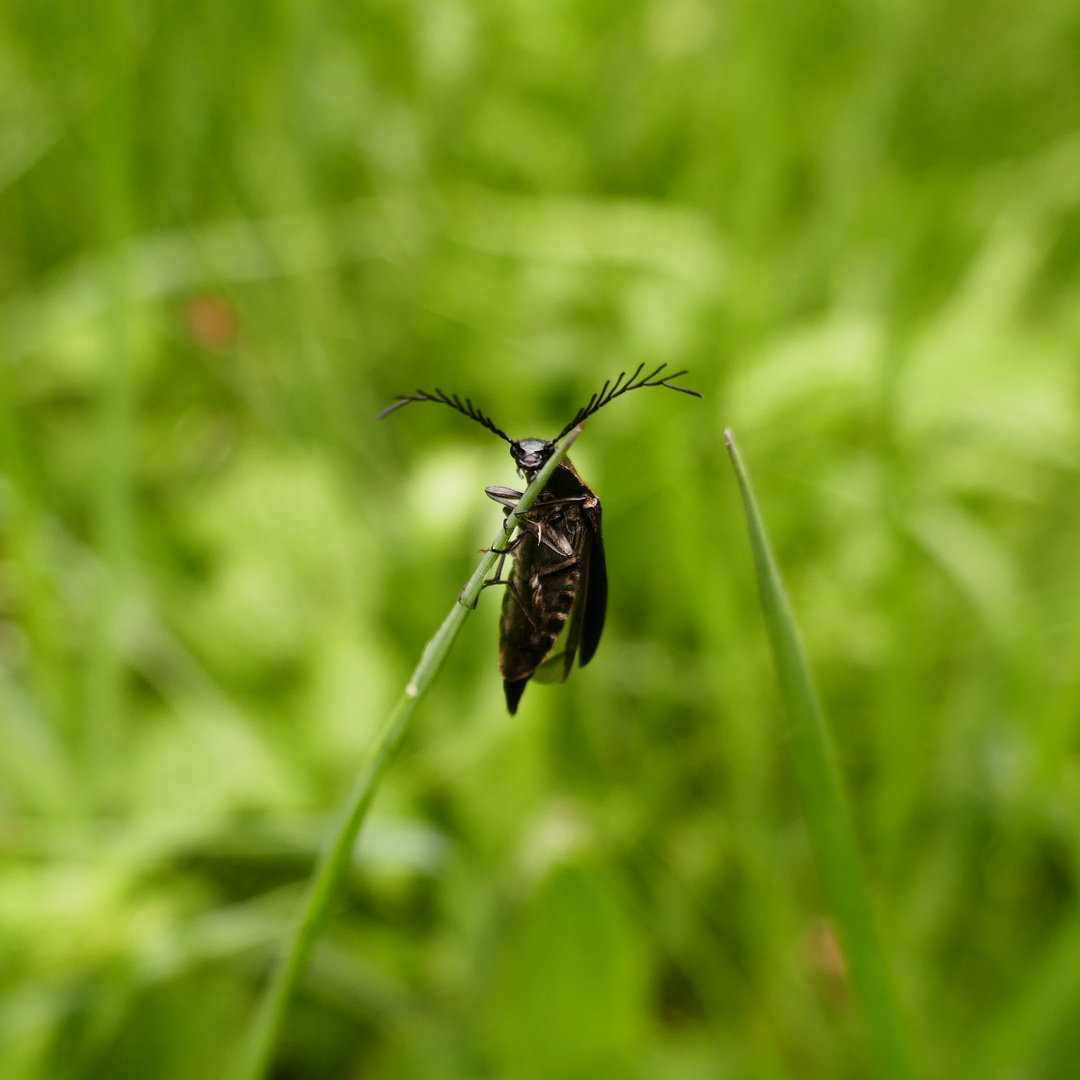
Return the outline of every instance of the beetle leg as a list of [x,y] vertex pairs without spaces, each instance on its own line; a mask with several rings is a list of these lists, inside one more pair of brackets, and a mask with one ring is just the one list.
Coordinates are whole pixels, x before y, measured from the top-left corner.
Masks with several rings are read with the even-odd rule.
[[518,523],[523,533],[528,533],[536,539],[538,543],[561,556],[569,556],[573,551],[573,547],[563,534],[556,529],[549,527],[545,534],[543,521],[533,522],[525,518]]
[[573,551],[572,546],[562,533],[549,527],[545,533],[542,521],[538,522],[531,521],[527,518],[521,518],[518,524],[521,531],[518,537],[507,546],[507,551],[514,551],[526,534],[530,535],[540,544],[561,556],[566,556]]
[[567,557],[573,554],[573,546],[563,534],[555,530],[549,530],[550,538],[541,536],[541,540],[549,549],[562,556]]
[[[505,510],[511,513],[515,510],[518,503],[523,496],[523,493],[510,488],[498,486],[490,486],[485,488],[485,492],[489,498],[503,506]],[[582,502],[587,500],[587,496],[574,496],[556,499],[546,499],[541,503],[535,504],[534,508],[541,508],[557,505]]]
[[485,488],[485,493],[494,501],[511,510],[516,506],[518,501],[522,498],[523,493],[506,487],[492,486]]
[[561,562],[534,571],[538,577],[542,577],[561,572],[571,568],[578,564],[580,560],[576,555],[572,555]]
[[[580,496],[538,501],[528,510],[524,511],[518,516],[521,521],[533,521],[535,516],[539,516],[541,520],[547,515],[547,511],[551,508],[568,504],[586,502],[586,497]],[[504,513],[513,513],[516,506],[512,508],[509,504],[505,504]]]
[[510,579],[505,579],[501,578],[501,563],[496,571],[496,575],[492,578],[486,579],[481,583],[481,591],[487,587],[510,584]]
[[[507,552],[500,552],[501,556],[493,578],[485,579],[481,584],[479,592],[490,586],[509,584],[509,579],[502,579],[501,576],[503,566]],[[463,603],[463,598],[469,583],[465,584],[460,591],[458,599],[459,603]],[[470,605],[470,610],[474,610],[477,605],[479,594],[478,592],[477,600]]]
[[[515,551],[523,541],[526,534],[523,532],[507,543],[505,547],[501,548],[495,547],[480,550],[497,553],[504,556]],[[502,564],[500,560],[500,569]]]
[[538,632],[540,628],[532,616],[522,597],[517,585],[511,578],[506,582],[511,594],[517,602],[527,620]]
[[[483,581],[480,587],[480,591],[490,586],[509,584],[509,579],[502,579],[502,571],[507,555],[512,553],[520,545],[524,538],[524,533],[513,539],[506,547],[501,549],[497,548],[481,549],[499,554],[500,558],[493,577]],[[464,585],[458,597],[460,602],[465,590]],[[475,603],[471,606],[475,609]]]

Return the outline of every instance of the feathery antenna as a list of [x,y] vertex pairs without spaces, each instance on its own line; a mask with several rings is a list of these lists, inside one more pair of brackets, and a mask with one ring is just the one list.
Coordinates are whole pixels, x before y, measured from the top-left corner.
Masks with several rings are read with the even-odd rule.
[[688,373],[684,370],[666,375],[662,378],[657,378],[667,365],[662,364],[650,374],[638,379],[645,364],[641,364],[627,380],[625,372],[621,373],[612,385],[608,379],[598,393],[594,393],[587,404],[580,409],[554,440],[556,444],[571,430],[580,423],[619,396],[628,391],[645,387],[660,386],[701,398],[702,394],[690,389],[672,385],[669,380]]
[[420,390],[414,395],[398,395],[397,402],[379,413],[377,419],[381,419],[412,402],[429,401],[447,405],[480,424],[509,443],[514,442],[508,435],[495,425],[493,421],[473,405],[470,399],[466,398],[464,404],[456,394],[449,396],[436,387],[433,395]]

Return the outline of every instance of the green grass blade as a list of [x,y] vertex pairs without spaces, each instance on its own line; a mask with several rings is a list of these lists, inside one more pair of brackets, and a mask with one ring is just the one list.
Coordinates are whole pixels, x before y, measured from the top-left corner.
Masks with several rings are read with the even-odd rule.
[[877,933],[867,882],[859,854],[857,838],[831,736],[813,684],[794,619],[741,456],[731,432],[725,430],[725,438],[741,492],[764,617],[790,725],[791,742],[800,794],[817,864],[838,930],[853,991],[864,1015],[880,1076],[895,1080],[908,1080],[916,1073],[889,968]]
[[[312,948],[321,931],[325,916],[349,861],[359,831],[379,785],[402,740],[412,716],[437,675],[469,612],[474,608],[484,582],[494,567],[499,554],[488,550],[439,629],[426,646],[405,690],[380,732],[343,807],[335,830],[314,872],[294,928],[262,1000],[232,1076],[236,1080],[258,1080],[265,1075],[289,1001],[301,977]],[[530,508],[556,468],[585,426],[581,423],[569,433],[518,502],[519,514]],[[503,548],[510,532],[517,526],[518,516],[510,514],[490,548]]]

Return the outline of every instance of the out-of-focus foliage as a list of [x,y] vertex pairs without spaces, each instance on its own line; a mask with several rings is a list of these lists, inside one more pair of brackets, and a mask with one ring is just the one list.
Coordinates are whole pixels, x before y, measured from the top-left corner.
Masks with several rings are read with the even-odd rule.
[[482,486],[515,482],[505,445],[447,409],[418,404],[376,425],[378,408],[417,386],[467,394],[514,435],[552,435],[604,379],[640,363],[688,367],[704,402],[654,390],[626,397],[591,421],[574,459],[603,499],[612,596],[603,648],[565,687],[530,687],[517,718],[506,717],[496,667],[497,596],[483,598],[379,799],[346,891],[289,1019],[276,1077],[396,1080],[866,1076],[867,1054],[809,857],[721,427],[740,433],[837,737],[915,1048],[930,1076],[1066,1078],[1080,1055],[1080,731],[1080,7],[1068,0],[813,2],[372,0],[365,4],[199,0],[90,4],[7,0],[0,31],[0,1080],[216,1077],[230,1060],[313,856],[364,748],[499,519]]

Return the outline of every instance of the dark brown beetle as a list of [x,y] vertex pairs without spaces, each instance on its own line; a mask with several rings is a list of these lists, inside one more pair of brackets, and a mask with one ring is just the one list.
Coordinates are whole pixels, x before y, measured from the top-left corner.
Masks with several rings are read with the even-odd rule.
[[[562,459],[532,507],[519,520],[519,533],[502,550],[495,576],[484,585],[506,585],[500,627],[500,665],[508,711],[515,713],[528,681],[561,682],[568,676],[576,655],[583,667],[593,658],[602,633],[607,607],[607,577],[601,529],[600,500],[579,475],[567,457]],[[451,406],[508,442],[519,474],[530,484],[546,464],[559,441],[580,423],[626,391],[657,385],[699,397],[698,392],[672,385],[669,380],[687,373],[683,371],[657,378],[666,365],[641,378],[642,365],[628,378],[622,372],[612,385],[608,380],[553,440],[531,439],[513,440],[468,400],[436,390],[433,394],[400,395],[397,402],[379,414],[379,419],[412,402],[431,401]],[[509,516],[523,495],[515,489],[492,486],[484,490]],[[513,566],[508,580],[501,577],[506,556],[513,554]],[[558,654],[551,653],[565,628],[564,645]]]

